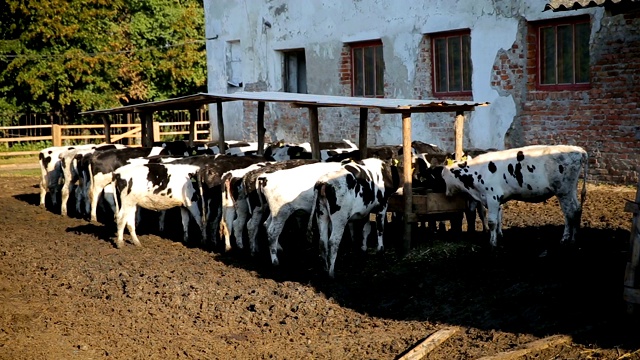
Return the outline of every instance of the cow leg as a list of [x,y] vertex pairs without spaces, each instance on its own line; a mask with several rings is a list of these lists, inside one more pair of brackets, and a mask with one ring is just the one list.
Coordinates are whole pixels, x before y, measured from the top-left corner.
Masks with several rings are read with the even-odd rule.
[[259,231],[259,227],[262,221],[263,211],[262,207],[256,207],[253,212],[251,217],[247,223],[247,230],[249,238],[251,254],[255,255],[258,251],[257,239]]
[[164,232],[165,225],[166,211],[164,210],[159,212],[158,224],[158,228],[159,232]]
[[231,233],[233,224],[233,220],[235,216],[235,208],[232,206],[223,206],[222,211],[222,217],[220,223],[220,235],[224,241],[225,245],[225,251],[231,250],[230,239],[231,241]]
[[575,242],[575,235],[580,225],[581,213],[582,212],[576,194],[572,194],[561,196],[557,196],[565,218],[565,223],[563,235],[561,242],[563,244],[569,243],[572,244]]
[[[197,202],[192,202],[186,205],[187,215],[190,213],[199,227],[201,232],[202,239],[206,239],[206,226],[203,222],[203,219],[200,212],[200,208]],[[184,224],[184,212],[183,215],[183,226]],[[184,206],[181,210],[186,208]],[[187,224],[188,227],[188,221]]]
[[125,213],[129,210],[123,206],[122,206],[116,217],[117,232],[117,236],[115,244],[118,249],[121,248],[124,244],[123,237],[124,229],[126,225],[126,221],[127,213]]
[[[366,252],[368,248],[367,243],[368,238],[371,232],[371,223],[368,219],[368,216],[366,220],[363,224],[362,231],[362,236],[361,251]],[[349,222],[348,224],[351,235],[352,240],[356,240],[355,230],[354,227],[355,227],[353,222]]]
[[245,201],[236,201],[236,217],[233,221],[232,227],[237,245],[241,250],[244,246],[243,241],[243,231],[245,227],[247,219],[248,213],[248,206]]
[[[131,241],[135,246],[141,246],[141,244],[137,236],[136,231],[136,215],[137,211],[129,211],[126,217],[127,219],[126,221],[129,232],[130,233]],[[138,208],[137,206],[135,207],[131,207],[134,209]]]
[[[482,231],[485,232],[488,230],[487,219],[486,210],[484,206],[479,202],[475,202],[477,203],[476,207],[478,215],[482,223]],[[501,220],[502,212],[502,208],[500,207],[501,212],[500,219],[500,225],[499,229],[500,233],[500,237],[502,235]]]
[[40,186],[40,207],[43,207],[43,209],[46,205],[47,184],[47,180],[46,177],[43,176],[41,179]]
[[467,207],[464,211],[467,223],[467,232],[475,232],[476,214],[476,208],[478,208],[478,202],[474,200],[468,200],[467,203]]
[[75,195],[75,200],[76,200],[75,204],[76,214],[81,214],[82,206],[82,204],[84,197],[83,187],[82,184],[78,184],[76,188]]
[[183,243],[187,244],[189,239],[189,229],[190,215],[189,210],[184,207],[180,207],[182,221],[183,229]]
[[67,203],[69,198],[71,187],[72,186],[71,182],[65,182],[63,185],[61,193],[61,215],[66,216],[67,216]]
[[100,194],[103,190],[97,186],[92,182],[92,184],[89,191],[90,207],[90,221],[95,222],[97,222],[97,208]]
[[211,222],[211,232],[213,239],[214,246],[218,244],[219,237],[219,228],[222,214],[221,209],[221,204],[218,200],[218,205],[216,208],[216,214],[215,219]]
[[375,215],[377,232],[377,252],[379,253],[383,251],[384,251],[384,226],[386,218],[386,206],[384,209]]
[[500,212],[501,212],[500,205],[497,201],[492,201],[487,203],[488,213],[488,225],[490,233],[490,243],[493,248],[497,248],[497,237],[498,227],[502,225],[500,225],[500,217],[501,219]]

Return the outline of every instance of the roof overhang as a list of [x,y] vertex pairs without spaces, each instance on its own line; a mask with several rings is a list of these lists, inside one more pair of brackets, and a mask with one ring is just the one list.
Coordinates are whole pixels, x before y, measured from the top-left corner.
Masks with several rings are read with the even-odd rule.
[[620,13],[640,10],[640,0],[551,0],[547,2],[543,11],[551,10],[555,12],[574,10],[595,7],[605,7],[605,9],[610,10],[615,14]]
[[284,102],[296,107],[344,107],[377,108],[383,113],[442,112],[471,111],[478,106],[487,106],[488,102],[461,101],[434,99],[415,100],[405,99],[370,98],[323,95],[278,92],[237,92],[232,94],[212,93],[201,93],[170,99],[125,106],[115,108],[87,111],[79,113],[79,115],[106,115],[132,113],[141,113],[168,110],[181,110],[198,108],[206,104],[221,102],[238,101]]

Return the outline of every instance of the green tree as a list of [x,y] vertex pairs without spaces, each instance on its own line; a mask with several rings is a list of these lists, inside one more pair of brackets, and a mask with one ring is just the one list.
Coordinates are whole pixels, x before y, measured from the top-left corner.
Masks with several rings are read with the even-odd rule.
[[64,123],[72,121],[76,112],[157,100],[202,91],[206,88],[206,57],[204,39],[204,13],[201,0],[0,0],[0,108],[0,112],[46,112],[58,114]]

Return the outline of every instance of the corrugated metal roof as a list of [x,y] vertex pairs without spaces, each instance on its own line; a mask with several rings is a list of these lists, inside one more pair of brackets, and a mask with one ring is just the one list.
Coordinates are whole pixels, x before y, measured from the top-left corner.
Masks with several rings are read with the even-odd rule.
[[619,4],[621,5],[634,3],[640,3],[640,0],[550,0],[545,6],[543,11],[552,10],[555,12],[559,11],[576,10],[584,8],[603,6],[614,4]]
[[405,99],[370,98],[323,95],[279,92],[237,92],[232,94],[212,93],[202,93],[164,100],[114,108],[81,112],[80,115],[89,115],[130,113],[150,111],[187,109],[219,101],[236,101],[240,100],[274,102],[286,102],[298,106],[339,107],[354,107],[377,108],[384,112],[401,112],[405,111],[418,112],[468,111],[477,106],[484,106],[490,104],[486,102],[462,101],[434,99],[417,100]]

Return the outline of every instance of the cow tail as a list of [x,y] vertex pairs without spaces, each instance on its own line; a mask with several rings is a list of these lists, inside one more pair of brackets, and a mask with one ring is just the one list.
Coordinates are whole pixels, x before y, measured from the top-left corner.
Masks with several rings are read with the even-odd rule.
[[204,176],[203,174],[203,170],[201,169],[197,172],[196,176],[198,188],[199,196],[200,194],[201,208],[201,212],[202,210],[201,217],[203,226],[207,225],[207,217],[205,200],[203,186],[203,182],[202,177]]
[[312,207],[310,211],[309,221],[308,222],[306,236],[309,243],[313,243],[313,235],[315,219],[315,212],[316,210],[319,197],[318,195],[319,193],[318,188],[314,189],[314,196],[312,202]]
[[116,217],[116,221],[119,212],[120,206],[119,202],[121,194],[121,190],[119,188],[116,183],[116,176],[118,175],[113,174],[112,177],[112,182],[108,185],[106,186],[112,186],[113,188],[113,192],[115,208],[116,210],[114,216]]
[[582,208],[583,205],[586,198],[586,189],[588,170],[588,153],[585,151],[582,156],[583,168],[583,184],[581,192],[581,202],[580,207]]

